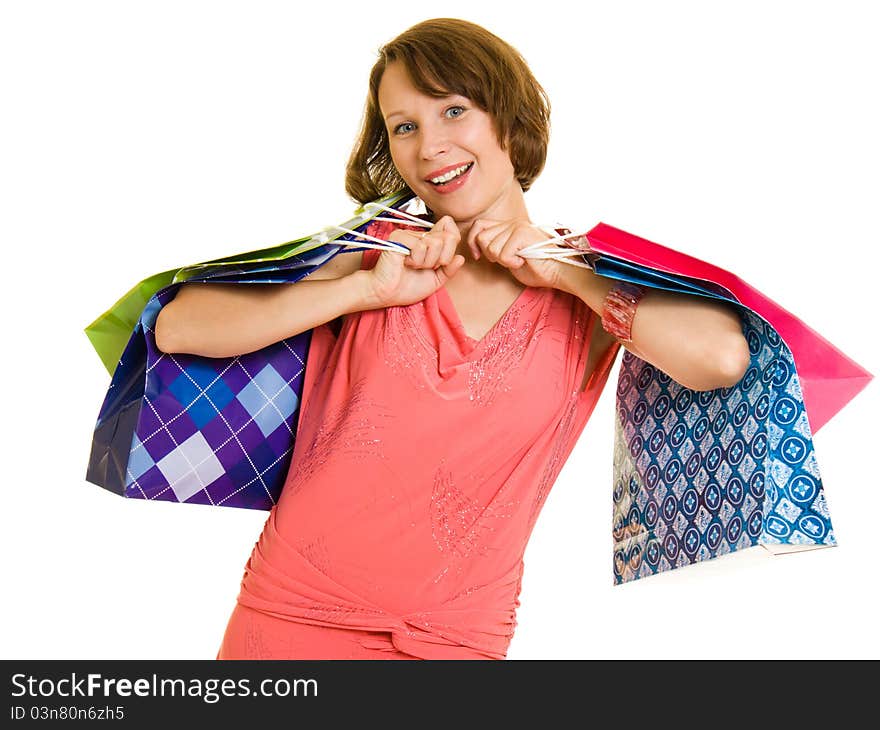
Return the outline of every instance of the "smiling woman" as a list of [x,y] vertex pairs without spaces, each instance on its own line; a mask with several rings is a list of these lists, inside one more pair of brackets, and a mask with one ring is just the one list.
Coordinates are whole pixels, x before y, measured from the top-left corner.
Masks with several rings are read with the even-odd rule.
[[[607,280],[558,260],[519,257],[521,249],[552,237],[530,221],[524,195],[544,167],[549,133],[549,101],[518,51],[485,29],[462,20],[445,18],[423,21],[383,46],[371,72],[363,126],[346,168],[346,190],[362,204],[402,189],[425,205],[428,230],[386,221],[374,223],[367,233],[406,246],[409,255],[390,248],[358,254],[332,281],[300,282],[274,297],[271,316],[296,309],[302,321],[315,319],[319,298],[340,302],[331,313],[325,305],[313,332],[306,365],[295,448],[284,487],[249,560],[218,658],[504,659],[514,631],[527,543],[550,490],[597,403],[621,343],[603,328],[604,301],[614,294]],[[691,382],[712,388],[738,378],[744,342],[734,313],[704,302],[648,296],[613,323],[639,355]],[[668,344],[671,333],[690,336],[686,358]],[[219,310],[205,300],[202,317]],[[675,307],[677,324],[670,324],[668,308]],[[250,308],[252,322],[266,319]]]
[[[370,75],[363,129],[347,165],[346,188],[353,199],[365,202],[407,187],[420,196],[437,217],[450,214],[463,230],[479,215],[489,218],[507,211],[525,214],[522,192],[527,192],[544,167],[549,137],[550,100],[517,50],[484,28],[458,19],[440,18],[420,23],[384,46]],[[470,163],[472,182],[447,189],[433,185],[429,179]],[[440,197],[441,192],[459,192],[457,196]]]
[[395,168],[413,191],[422,196],[428,206],[438,215],[452,215],[463,234],[477,216],[502,219],[506,216],[526,216],[522,188],[515,177],[515,169],[508,152],[502,148],[491,114],[462,95],[451,95],[436,99],[421,94],[413,84],[404,63],[396,60],[387,66],[379,88],[379,107],[397,108],[406,104],[409,112],[397,112],[386,117],[389,133],[389,149]]

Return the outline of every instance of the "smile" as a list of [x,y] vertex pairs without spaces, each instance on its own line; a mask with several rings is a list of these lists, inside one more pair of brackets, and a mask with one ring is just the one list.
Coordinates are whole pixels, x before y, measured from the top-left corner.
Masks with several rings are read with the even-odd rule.
[[474,163],[471,162],[461,168],[429,181],[432,186],[439,192],[451,192],[461,187],[468,178]]

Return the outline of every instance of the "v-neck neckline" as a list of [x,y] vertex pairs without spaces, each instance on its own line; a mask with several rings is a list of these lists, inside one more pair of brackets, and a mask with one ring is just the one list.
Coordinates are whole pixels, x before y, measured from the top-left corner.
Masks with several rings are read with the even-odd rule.
[[440,287],[437,291],[445,300],[456,327],[465,343],[469,346],[468,350],[472,352],[483,346],[495,332],[513,312],[528,296],[533,287],[524,287],[500,317],[479,340],[467,335],[457,309],[445,285]]

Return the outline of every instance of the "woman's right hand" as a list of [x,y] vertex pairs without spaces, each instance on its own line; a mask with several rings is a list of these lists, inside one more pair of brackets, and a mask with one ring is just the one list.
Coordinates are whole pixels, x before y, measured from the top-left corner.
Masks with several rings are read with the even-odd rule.
[[452,217],[447,215],[440,218],[428,233],[401,229],[394,230],[387,239],[405,245],[412,252],[407,255],[393,251],[382,251],[373,268],[368,271],[373,295],[379,307],[404,306],[423,300],[447,282],[461,267],[465,261],[464,256],[455,253],[460,241],[460,233]]

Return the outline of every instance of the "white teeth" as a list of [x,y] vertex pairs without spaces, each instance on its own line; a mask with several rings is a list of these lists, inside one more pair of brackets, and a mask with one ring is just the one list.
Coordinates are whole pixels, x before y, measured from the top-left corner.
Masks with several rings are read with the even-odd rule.
[[461,174],[468,169],[470,163],[465,165],[442,176],[436,178],[432,178],[431,182],[435,184],[446,182]]

